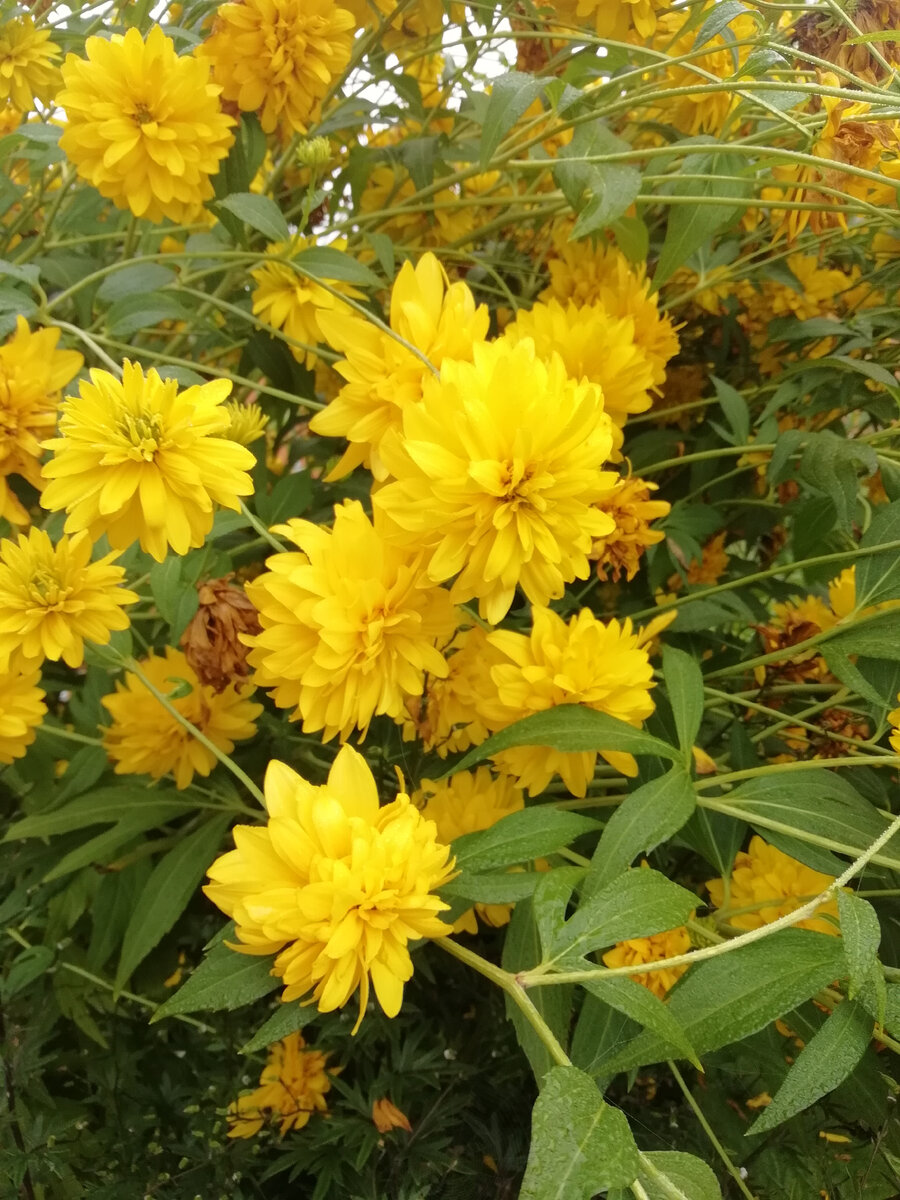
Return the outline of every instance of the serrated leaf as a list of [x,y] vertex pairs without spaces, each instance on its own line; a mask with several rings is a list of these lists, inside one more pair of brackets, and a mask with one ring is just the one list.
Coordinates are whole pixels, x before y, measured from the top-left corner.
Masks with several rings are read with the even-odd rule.
[[[860,559],[856,565],[856,594],[858,606],[863,607],[886,600],[900,597],[900,551],[896,548]],[[877,509],[868,529],[861,539],[860,547],[869,548],[893,542],[900,542],[900,500]]]
[[221,942],[215,945],[200,965],[180,988],[152,1014],[151,1023],[172,1016],[201,1011],[230,1011],[248,1004],[272,991],[280,985],[280,981],[271,974],[272,959],[267,956],[262,958],[239,953]]
[[216,207],[225,210],[265,236],[270,242],[282,242],[290,239],[290,230],[284,216],[275,201],[269,196],[247,192],[238,192],[217,200]]
[[543,91],[546,81],[531,74],[515,71],[493,79],[482,126],[480,153],[481,166],[486,166],[502,140],[533,102]]
[[116,976],[116,987],[120,988],[137,967],[174,925],[189,903],[219,847],[224,832],[230,824],[229,814],[215,816],[182,840],[157,863],[136,903],[123,937],[122,948]]
[[865,981],[878,967],[878,950],[881,939],[881,927],[876,911],[868,901],[842,889],[838,894],[838,906],[841,929],[850,983],[848,993],[850,1000],[854,997]]
[[508,815],[486,830],[464,835],[452,842],[458,870],[480,873],[527,862],[544,855],[553,853],[567,846],[582,834],[599,829],[599,824],[592,819],[548,806],[535,806]]
[[95,835],[60,858],[43,877],[43,882],[50,882],[87,866],[96,865],[105,865],[111,861],[138,835],[165,822],[169,811],[166,806],[158,806],[146,802],[139,807],[134,808],[114,825]]
[[291,1003],[283,1003],[257,1031],[255,1035],[240,1049],[240,1053],[247,1055],[260,1051],[302,1029],[313,1019],[316,1011],[307,1006],[301,1006],[298,1001]]
[[693,47],[695,52],[706,45],[726,28],[729,24],[739,16],[748,12],[744,5],[737,0],[720,0],[710,15],[704,22],[699,31]]
[[654,870],[637,868],[627,871],[580,904],[579,908],[564,924],[551,948],[550,960],[555,961],[578,959],[596,949],[610,946],[618,942],[669,930],[684,924],[698,903],[698,897]]
[[747,1133],[753,1135],[767,1132],[810,1106],[841,1084],[856,1067],[868,1047],[873,1031],[873,1020],[860,1003],[849,999],[840,1003],[800,1053],[772,1101]]
[[[641,1160],[642,1170],[638,1177],[649,1200],[722,1200],[722,1193],[715,1175],[708,1165],[700,1159],[687,1153],[675,1151],[648,1151],[643,1154]],[[607,1200],[633,1200],[633,1193],[616,1190],[608,1193]]]
[[657,738],[612,717],[581,705],[567,704],[534,714],[516,722],[488,738],[446,769],[438,778],[466,769],[504,750],[520,746],[545,746],[567,752],[611,750],[638,755],[654,755],[673,760],[681,758],[679,751]]
[[621,1111],[605,1103],[596,1085],[588,1075],[572,1066],[555,1066],[548,1072],[533,1111],[531,1148],[519,1200],[589,1200],[597,1193],[613,1187],[627,1187],[637,1177],[639,1166],[638,1152],[625,1117]]
[[607,823],[592,859],[591,866],[582,891],[584,897],[591,896],[630,866],[639,853],[648,852],[675,834],[690,818],[696,807],[696,794],[690,777],[683,768],[676,766],[666,774],[645,784],[626,796]]
[[[794,1008],[839,977],[844,963],[840,939],[811,931],[788,929],[693,966],[671,991],[666,1003],[699,1056],[747,1037]],[[607,1075],[678,1056],[675,1048],[653,1033],[645,1032],[599,1068]]]
[[578,214],[571,236],[577,239],[608,226],[623,215],[636,198],[641,188],[641,177],[638,169],[628,163],[589,161],[626,150],[630,147],[610,131],[604,122],[598,120],[578,125],[569,144],[559,149],[553,171],[555,181]]
[[654,287],[658,289],[701,247],[709,241],[717,231],[726,225],[745,207],[747,187],[733,182],[730,177],[739,175],[743,168],[740,159],[723,152],[712,155],[686,155],[683,169],[685,176],[702,176],[696,179],[676,179],[679,196],[696,197],[704,201],[721,199],[722,203],[680,203],[670,207],[665,237],[654,276]]

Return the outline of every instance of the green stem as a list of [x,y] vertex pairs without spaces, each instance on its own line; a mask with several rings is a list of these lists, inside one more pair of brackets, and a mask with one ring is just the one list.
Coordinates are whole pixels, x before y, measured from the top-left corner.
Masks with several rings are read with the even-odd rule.
[[691,1091],[687,1086],[674,1061],[669,1060],[667,1064],[688,1103],[726,1169],[733,1179],[742,1195],[748,1200],[757,1200],[745,1183],[738,1169],[731,1160],[727,1152],[712,1129]]

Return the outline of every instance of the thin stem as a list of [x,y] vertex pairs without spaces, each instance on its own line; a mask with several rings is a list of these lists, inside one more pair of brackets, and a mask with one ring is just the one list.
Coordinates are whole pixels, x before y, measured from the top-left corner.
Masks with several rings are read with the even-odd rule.
[[669,1060],[667,1064],[688,1103],[728,1172],[734,1180],[740,1192],[749,1200],[757,1200],[744,1181],[738,1169],[731,1160],[727,1152],[712,1129],[692,1093],[686,1084],[674,1061]]
[[150,693],[155,697],[178,723],[184,728],[241,782],[265,810],[265,796],[249,776],[226,754],[199,729],[176,709],[168,697],[158,690],[133,657],[122,660],[124,668],[137,676]]
[[242,514],[247,520],[257,534],[277,552],[282,553],[286,552],[286,546],[275,537],[261,521],[252,513],[243,500],[239,500]]

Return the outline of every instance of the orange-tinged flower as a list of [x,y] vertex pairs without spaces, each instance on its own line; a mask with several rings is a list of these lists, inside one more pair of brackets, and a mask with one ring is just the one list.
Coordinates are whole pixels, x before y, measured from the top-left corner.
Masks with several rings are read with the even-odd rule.
[[639,568],[641,556],[648,547],[664,540],[664,531],[650,528],[650,522],[668,515],[671,506],[665,501],[651,499],[651,493],[657,490],[657,484],[635,477],[628,476],[618,480],[611,492],[598,503],[598,507],[612,519],[615,527],[610,533],[594,542],[590,557],[596,560],[598,577],[604,581],[610,578],[617,582],[623,573],[628,581],[634,578]]
[[[115,774],[145,774],[156,780],[171,772],[179,789],[187,788],[195,773],[207,777],[217,764],[218,758],[170,713],[134,672],[126,672],[123,680],[117,681],[115,692],[102,698],[102,703],[112,717],[112,724],[103,730],[104,745],[115,766]],[[138,664],[155,689],[168,698],[172,706],[225,754],[230,754],[236,742],[252,738],[256,731],[255,721],[262,711],[262,705],[251,701],[254,688],[246,684],[230,685],[219,692],[201,684],[182,651],[167,646],[162,657],[153,652]]]
[[[682,926],[670,930],[621,942],[601,957],[605,966],[612,968],[655,962],[683,954],[690,950],[690,935],[686,927]],[[647,988],[662,999],[685,971],[687,966],[676,966],[629,976],[636,982]]]
[[325,1013],[342,1007],[359,991],[359,1014],[354,1033],[363,1019],[371,986],[384,1013],[393,1018],[401,1009],[404,985],[414,973],[408,947],[410,940],[445,937],[452,929],[438,917],[448,906],[433,893],[453,876],[448,847],[436,841],[436,830],[402,792],[390,804],[380,807],[374,778],[365,760],[347,744],[338,753],[325,784],[313,786],[280,761],[270,763],[264,783],[268,822],[264,827],[237,826],[233,831],[236,849],[220,857],[210,868],[206,895],[236,922],[237,950],[254,955],[276,955],[272,972],[285,982],[284,1002],[304,998]]
[[303,1129],[314,1114],[327,1112],[326,1096],[332,1087],[327,1064],[328,1054],[308,1048],[300,1032],[289,1035],[269,1048],[267,1062],[260,1076],[259,1086],[231,1103],[228,1110],[229,1138],[249,1138],[259,1132],[269,1118],[279,1121],[279,1133],[283,1137],[290,1129]]
[[396,1128],[402,1129],[408,1133],[412,1133],[412,1127],[407,1116],[386,1096],[375,1101],[372,1108],[372,1119],[379,1134],[387,1133]]

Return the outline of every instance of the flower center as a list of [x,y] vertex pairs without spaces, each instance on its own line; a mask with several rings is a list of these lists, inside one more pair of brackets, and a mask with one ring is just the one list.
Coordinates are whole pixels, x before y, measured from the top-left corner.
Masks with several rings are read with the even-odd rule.
[[126,452],[128,458],[134,461],[142,460],[150,462],[161,447],[163,436],[161,416],[155,413],[142,413],[138,414],[124,413],[119,416],[118,431],[130,445],[130,449]]
[[53,608],[64,602],[69,596],[70,588],[64,583],[53,569],[47,565],[35,564],[33,568],[27,587],[29,598],[37,605],[43,608]]
[[149,108],[144,103],[137,103],[133,116],[137,124],[141,126],[154,122],[155,118]]

